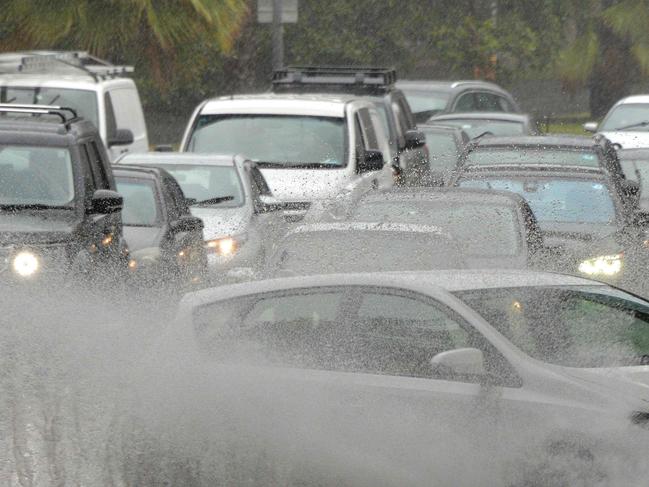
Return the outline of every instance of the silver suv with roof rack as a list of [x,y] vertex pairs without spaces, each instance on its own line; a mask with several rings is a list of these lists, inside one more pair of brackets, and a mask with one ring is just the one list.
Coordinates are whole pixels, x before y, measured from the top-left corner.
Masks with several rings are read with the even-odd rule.
[[143,112],[135,81],[124,76],[133,72],[133,66],[116,66],[82,51],[24,51],[0,54],[0,103],[10,104],[64,105],[73,108],[84,118],[96,126],[112,160],[127,152],[143,152],[148,150],[148,136]]
[[388,187],[394,182],[387,137],[377,107],[370,101],[354,95],[320,95],[268,94],[232,96],[207,100],[197,107],[186,130],[180,151],[219,154],[242,154],[257,164],[269,185],[272,194],[286,206],[287,217],[297,220],[301,218],[313,201],[333,198],[343,191],[351,191],[358,187]]

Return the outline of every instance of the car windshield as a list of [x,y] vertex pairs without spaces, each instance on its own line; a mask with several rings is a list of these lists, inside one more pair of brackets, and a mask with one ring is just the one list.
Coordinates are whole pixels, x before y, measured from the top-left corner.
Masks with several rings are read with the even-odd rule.
[[613,367],[645,364],[649,358],[649,304],[623,292],[603,286],[571,286],[559,287],[549,286],[545,287],[524,287],[468,290],[454,293],[462,300],[484,317],[489,323],[525,353],[539,360],[558,365],[573,367]]
[[123,204],[122,217],[123,224],[127,226],[141,226],[146,227],[157,226],[159,222],[159,212],[154,182],[150,180],[116,176],[117,191],[122,195],[124,202]]
[[420,233],[389,231],[343,231],[329,230],[294,233],[284,239],[272,262],[271,269],[286,274],[295,274],[300,275],[357,272],[367,272],[434,269],[462,267],[461,260],[452,242],[446,236],[425,232]]
[[204,201],[231,196],[232,199],[223,200],[208,206],[216,206],[220,208],[239,207],[243,205],[245,199],[242,184],[237,171],[233,166],[221,166],[202,164],[180,164],[176,165],[166,164],[162,167],[175,177],[187,199],[195,200],[194,204],[200,204]]
[[74,199],[75,193],[73,169],[70,152],[67,148],[22,146],[12,145],[0,145],[0,206],[31,206],[63,207],[70,206]]
[[627,130],[640,131],[644,132],[649,131],[649,104],[641,103],[629,103],[627,104],[621,104],[612,109],[599,128],[600,131],[612,131],[629,128]]
[[3,95],[0,101],[4,103],[27,104],[53,105],[72,108],[77,111],[78,115],[90,121],[99,128],[98,115],[97,96],[95,92],[90,90],[70,89],[47,87],[14,87],[8,86],[2,91]]
[[467,255],[476,256],[515,256],[521,253],[521,242],[525,237],[519,222],[513,209],[509,207],[484,204],[469,204],[455,201],[451,204],[447,202],[423,201],[378,201],[361,203],[355,210],[352,218],[362,221],[373,221],[427,225],[437,226],[452,234],[462,247]]
[[448,172],[457,166],[458,161],[461,150],[458,148],[455,137],[452,133],[435,132],[429,129],[422,127],[421,129],[425,136],[427,146],[429,151],[429,162],[431,171],[436,172]]
[[517,193],[526,199],[539,223],[599,223],[614,224],[616,220],[616,209],[608,187],[605,183],[595,180],[560,179],[542,178],[517,178],[507,179],[495,177],[491,178],[468,178],[459,180],[459,186],[463,187],[502,190]]
[[337,168],[345,165],[345,149],[346,141],[344,118],[330,117],[267,115],[201,115],[188,143],[188,151],[204,153],[241,154],[254,161],[273,165],[289,167],[311,166]]
[[477,147],[467,155],[466,165],[545,165],[568,166],[600,167],[599,157],[594,151],[585,149],[574,150],[568,149],[558,149],[546,147]]
[[404,93],[413,113],[430,112],[431,115],[444,110],[448,102],[449,97],[449,93],[424,90],[408,89],[410,88],[402,89]]
[[522,122],[514,121],[484,119],[474,119],[468,118],[466,119],[446,119],[438,121],[446,125],[453,125],[461,128],[467,133],[470,138],[474,138],[487,132],[495,136],[506,136],[521,135],[525,134],[525,127]]

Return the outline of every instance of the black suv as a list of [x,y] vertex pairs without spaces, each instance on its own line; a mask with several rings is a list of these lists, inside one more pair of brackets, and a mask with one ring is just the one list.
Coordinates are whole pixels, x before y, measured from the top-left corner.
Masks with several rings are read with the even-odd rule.
[[74,282],[73,277],[91,278],[95,283],[107,283],[123,277],[128,265],[128,250],[123,240],[121,215],[122,198],[117,192],[105,149],[95,125],[79,117],[73,109],[52,106],[0,104],[0,282],[11,287],[24,283]]
[[395,85],[397,77],[395,69],[374,67],[300,66],[291,66],[274,71],[272,88],[275,93],[346,93],[372,100],[379,111],[388,137],[391,159],[396,172],[400,175],[399,182],[408,185],[418,185],[421,179],[427,179],[427,166],[428,152],[423,134],[417,130],[415,119],[404,94]]

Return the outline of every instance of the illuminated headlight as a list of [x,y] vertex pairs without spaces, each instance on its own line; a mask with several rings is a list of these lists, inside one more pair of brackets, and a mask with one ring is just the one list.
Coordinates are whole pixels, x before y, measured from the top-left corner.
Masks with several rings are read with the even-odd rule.
[[13,256],[11,263],[13,271],[20,276],[25,278],[30,277],[37,273],[40,267],[40,261],[37,255],[29,251],[22,251]]
[[222,256],[230,256],[236,253],[240,245],[241,240],[236,239],[232,237],[225,237],[225,238],[210,240],[205,242],[205,246],[208,252],[215,253]]
[[621,271],[623,264],[623,254],[618,254],[595,257],[584,261],[579,264],[578,270],[583,273],[592,276],[596,275],[611,276],[617,275]]

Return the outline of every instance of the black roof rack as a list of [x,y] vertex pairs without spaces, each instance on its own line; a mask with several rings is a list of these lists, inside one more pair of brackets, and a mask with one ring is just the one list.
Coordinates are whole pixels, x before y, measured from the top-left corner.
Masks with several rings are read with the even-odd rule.
[[31,105],[9,104],[0,104],[0,114],[5,113],[10,113],[30,115],[45,115],[58,116],[65,125],[69,126],[70,123],[79,119],[76,110],[68,107],[53,106],[47,105]]
[[397,79],[395,68],[379,67],[333,66],[290,66],[273,71],[272,88],[274,92],[336,92],[362,94],[370,94],[387,92],[393,87]]
[[7,74],[28,74],[32,73],[39,74],[84,74],[90,76],[96,81],[113,78],[129,73],[134,72],[134,68],[130,66],[117,66],[91,55],[85,51],[23,51],[11,53],[0,53],[0,73]]

